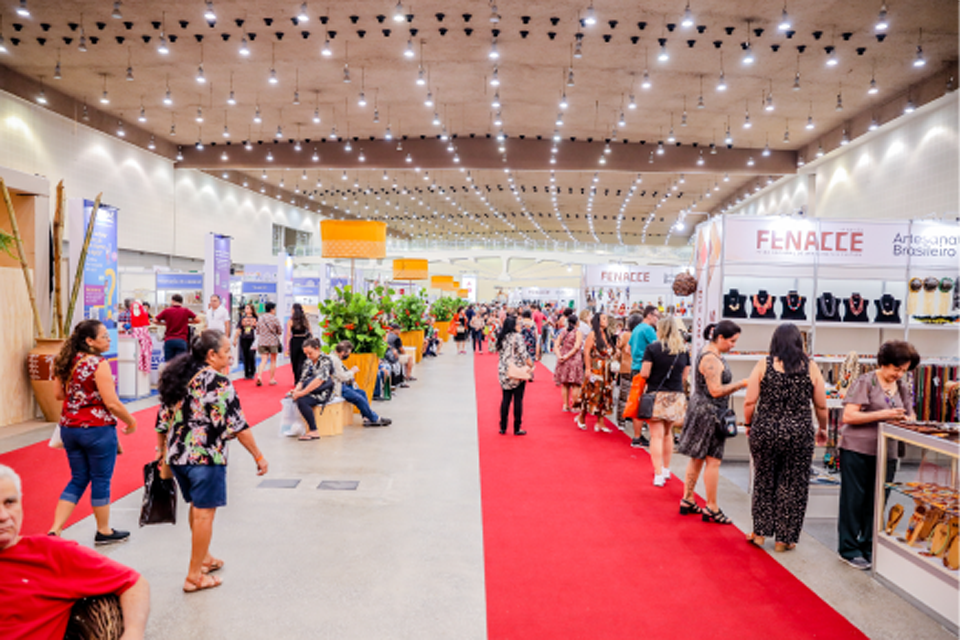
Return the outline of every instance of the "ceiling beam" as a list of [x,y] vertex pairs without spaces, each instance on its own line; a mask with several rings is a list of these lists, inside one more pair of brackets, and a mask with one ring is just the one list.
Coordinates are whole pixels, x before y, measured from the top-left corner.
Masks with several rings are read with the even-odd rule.
[[[552,141],[540,139],[507,138],[504,153],[499,153],[496,139],[484,137],[451,138],[448,143],[439,139],[379,140],[351,140],[351,151],[346,151],[346,141],[312,141],[301,143],[299,152],[294,141],[256,142],[249,151],[241,143],[209,144],[200,149],[190,145],[182,148],[183,160],[177,163],[177,168],[214,169],[309,169],[380,170],[420,168],[424,170],[459,169],[531,171],[583,171],[708,174],[723,173],[748,175],[767,174],[780,175],[796,173],[797,153],[789,150],[773,151],[764,158],[761,149],[719,148],[715,150],[687,145],[666,145],[663,154],[658,154],[656,142],[612,142],[609,154],[604,153],[606,143],[602,141],[563,141],[559,143],[556,164],[550,164]],[[750,157],[755,161],[753,167],[748,164]],[[447,150],[452,142],[455,152]]]

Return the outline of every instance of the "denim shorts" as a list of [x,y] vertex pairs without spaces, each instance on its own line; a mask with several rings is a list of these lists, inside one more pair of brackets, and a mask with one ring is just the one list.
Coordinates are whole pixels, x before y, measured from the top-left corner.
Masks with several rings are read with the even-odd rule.
[[169,465],[178,483],[185,502],[190,503],[197,508],[208,509],[226,506],[226,465]]

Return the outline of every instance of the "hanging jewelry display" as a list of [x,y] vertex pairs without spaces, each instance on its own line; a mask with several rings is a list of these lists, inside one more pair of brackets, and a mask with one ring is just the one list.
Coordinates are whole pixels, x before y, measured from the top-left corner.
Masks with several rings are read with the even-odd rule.
[[776,319],[776,315],[773,309],[774,298],[768,294],[766,290],[760,290],[758,293],[752,296],[752,308],[750,317],[756,319]]
[[917,277],[912,277],[908,283],[907,310],[907,316],[912,316],[916,314],[920,293],[923,287],[923,282],[921,278]]
[[824,321],[837,322],[841,321],[841,316],[840,312],[841,308],[840,299],[836,297],[830,292],[824,292],[819,298],[817,302],[817,310],[816,317],[817,321]]
[[936,301],[936,295],[940,285],[939,279],[933,276],[924,278],[923,285],[923,295],[922,308],[924,316],[931,316],[935,315]]
[[723,316],[729,318],[747,318],[747,313],[746,296],[742,294],[736,289],[730,289],[728,293],[724,295],[723,304]]
[[883,294],[879,299],[874,301],[876,311],[875,322],[880,323],[885,323],[900,324],[901,320],[899,312],[901,302],[890,294]]
[[951,292],[955,284],[953,280],[949,277],[945,277],[940,280],[938,290],[937,299],[937,314],[944,316],[950,313],[952,305],[952,299]]
[[806,320],[806,297],[800,296],[797,291],[790,291],[787,295],[780,298],[781,304],[781,313],[780,318],[787,320]]
[[859,293],[853,293],[850,297],[844,300],[845,312],[843,319],[844,322],[869,322],[866,301]]

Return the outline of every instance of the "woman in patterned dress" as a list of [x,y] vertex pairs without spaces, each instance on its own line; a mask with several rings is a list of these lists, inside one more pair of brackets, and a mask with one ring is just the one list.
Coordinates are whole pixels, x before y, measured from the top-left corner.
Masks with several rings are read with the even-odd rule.
[[744,413],[754,470],[752,499],[753,531],[747,538],[749,542],[762,547],[765,537],[776,536],[775,551],[786,551],[794,548],[799,538],[805,514],[809,490],[809,470],[815,443],[810,404],[813,400],[819,426],[817,437],[825,443],[828,415],[824,379],[818,366],[804,354],[802,335],[794,323],[783,323],[773,332],[768,358],[758,362],[748,379]]
[[555,342],[555,352],[557,359],[554,374],[554,382],[560,386],[563,402],[562,411],[571,411],[579,389],[583,383],[584,377],[584,369],[582,345],[583,339],[582,333],[578,329],[578,319],[572,315],[565,318],[566,326],[560,333]]
[[[722,459],[725,441],[718,433],[721,412],[729,407],[729,396],[747,385],[747,379],[732,383],[733,376],[722,355],[730,351],[735,345],[741,332],[740,326],[729,320],[723,320],[716,324],[709,324],[704,331],[704,339],[709,341],[697,358],[695,372],[695,388],[691,398],[681,434],[678,451],[690,458],[685,475],[685,491],[680,503],[680,515],[701,514],[704,522],[713,522],[719,524],[732,524],[731,520],[723,514],[717,503],[720,464]],[[694,491],[702,469],[706,493],[706,507],[702,509],[696,504]]]
[[612,432],[604,423],[604,417],[612,408],[612,383],[609,365],[613,350],[607,331],[608,319],[606,313],[599,313],[594,315],[591,321],[591,330],[584,343],[585,364],[584,379],[580,395],[580,412],[574,421],[580,429],[586,430],[586,415],[590,414],[596,417],[594,431]]
[[63,346],[54,363],[57,388],[56,397],[64,402],[59,426],[61,437],[68,459],[72,476],[57,505],[50,533],[59,536],[63,527],[88,486],[92,486],[90,496],[97,527],[94,544],[101,545],[127,540],[130,533],[113,529],[109,524],[111,483],[118,450],[117,417],[127,425],[122,431],[128,435],[135,431],[137,423],[118,398],[109,364],[101,355],[110,349],[110,334],[99,320],[89,319],[80,322]]
[[220,330],[206,330],[193,341],[189,352],[176,358],[165,367],[158,384],[161,405],[156,422],[158,459],[168,465],[176,478],[185,502],[190,503],[189,521],[192,534],[192,552],[183,591],[189,593],[220,586],[222,579],[208,574],[223,567],[223,561],[215,558],[209,552],[214,516],[218,507],[226,506],[227,441],[236,438],[254,457],[258,476],[267,473],[268,465],[251,432],[230,379],[220,372],[231,360],[231,344]]
[[514,406],[514,435],[519,436],[527,435],[522,428],[523,399],[525,390],[526,379],[510,377],[510,365],[522,368],[532,368],[534,364],[527,351],[525,343],[520,333],[517,329],[517,318],[513,315],[506,315],[502,327],[497,339],[497,343],[499,354],[498,375],[502,390],[499,431],[501,435],[506,433],[511,400]]

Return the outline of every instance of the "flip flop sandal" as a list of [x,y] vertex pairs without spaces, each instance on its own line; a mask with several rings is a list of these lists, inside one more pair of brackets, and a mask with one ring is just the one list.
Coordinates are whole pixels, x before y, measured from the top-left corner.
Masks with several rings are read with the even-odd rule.
[[319,440],[321,436],[317,435],[313,435],[305,434],[306,435],[299,436],[298,439],[300,441],[306,441]]
[[[188,578],[186,580],[183,589],[184,593],[192,593],[221,586],[223,581],[219,576],[211,576],[203,573],[199,581],[193,581]],[[187,585],[190,585],[189,589]]]
[[886,526],[884,531],[889,535],[891,535],[903,517],[904,511],[903,505],[895,504],[890,509]]

